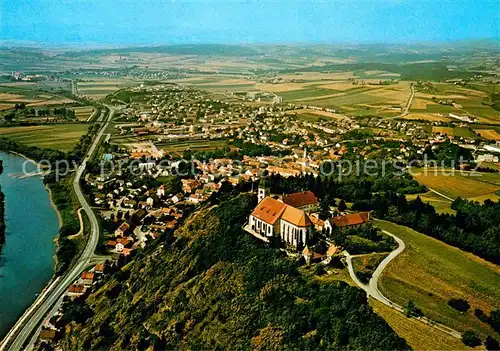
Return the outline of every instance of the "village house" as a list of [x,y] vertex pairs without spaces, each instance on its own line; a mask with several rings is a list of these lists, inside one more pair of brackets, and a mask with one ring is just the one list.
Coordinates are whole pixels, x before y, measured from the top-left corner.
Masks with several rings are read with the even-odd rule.
[[94,272],[89,272],[85,271],[83,272],[82,272],[80,277],[79,284],[84,286],[86,287],[91,287],[94,281]]
[[288,205],[302,210],[307,212],[311,212],[317,209],[319,204],[318,200],[312,191],[303,191],[305,192],[300,192],[287,195],[283,196],[283,202]]
[[70,296],[74,297],[75,296],[81,296],[85,293],[86,289],[86,287],[82,285],[77,285],[73,284],[71,285],[70,285],[67,291],[67,295]]
[[343,230],[350,228],[356,228],[368,223],[370,219],[369,212],[359,212],[361,213],[356,213],[339,216],[327,219],[324,224],[324,228],[327,233],[332,233],[333,229],[336,228]]
[[116,237],[120,237],[124,236],[127,231],[130,227],[130,226],[127,222],[123,222],[115,231],[115,235]]

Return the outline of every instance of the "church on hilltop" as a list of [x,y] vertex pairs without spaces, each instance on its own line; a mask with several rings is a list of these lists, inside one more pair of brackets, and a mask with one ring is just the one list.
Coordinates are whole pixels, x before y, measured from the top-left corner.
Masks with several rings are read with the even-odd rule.
[[256,237],[267,242],[271,242],[279,238],[280,241],[297,247],[305,247],[313,237],[313,224],[308,213],[318,207],[318,201],[315,195],[310,191],[300,192],[283,196],[282,200],[269,196],[268,190],[265,185],[265,180],[262,180],[258,190],[258,204],[249,217],[248,223],[245,227],[245,230]]

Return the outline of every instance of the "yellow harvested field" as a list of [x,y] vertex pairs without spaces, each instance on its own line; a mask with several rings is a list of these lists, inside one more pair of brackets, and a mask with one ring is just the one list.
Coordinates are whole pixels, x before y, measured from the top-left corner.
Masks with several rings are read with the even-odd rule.
[[436,191],[452,198],[476,198],[480,197],[484,199],[494,197],[496,191],[500,190],[500,186],[490,177],[498,177],[500,180],[500,175],[496,174],[491,175],[487,174],[463,172],[457,171],[453,174],[450,172],[435,171],[430,169],[427,171],[424,169],[417,171],[413,170],[412,175],[418,182]]
[[412,109],[416,109],[423,110],[427,109],[427,105],[435,104],[434,102],[422,99],[415,98],[412,102],[411,107]]
[[486,139],[493,140],[500,140],[500,135],[497,131],[489,129],[474,129],[474,132],[482,137]]
[[288,91],[304,89],[306,86],[310,84],[311,83],[290,83],[276,84],[260,83],[255,84],[255,88],[260,90],[263,91],[273,92],[277,93],[280,92],[286,92]]
[[74,102],[73,100],[66,98],[55,98],[53,99],[49,99],[35,102],[31,103],[28,104],[27,107],[45,106],[48,105],[59,105],[68,104]]
[[446,122],[452,120],[452,118],[445,116],[441,116],[437,114],[423,113],[417,113],[411,112],[407,115],[402,117],[403,119],[414,120],[422,120],[434,122],[438,122],[442,121]]
[[332,113],[326,111],[322,111],[313,109],[301,109],[297,110],[292,110],[288,112],[293,113],[300,113],[300,114],[304,113],[308,113],[316,115],[323,116],[335,119],[341,120],[344,118],[343,115]]
[[414,351],[441,350],[473,350],[464,345],[461,341],[422,322],[413,318],[408,318],[401,313],[370,297],[369,302],[375,312],[383,318],[399,336],[405,339]]
[[332,73],[310,72],[306,72],[298,74],[286,74],[279,76],[285,80],[299,80],[312,81],[333,80],[346,80],[350,78],[354,78],[355,77],[353,72],[340,72]]
[[416,98],[422,98],[431,99],[434,97],[438,100],[442,100],[461,99],[468,99],[470,98],[464,95],[455,94],[445,95],[438,95],[425,93],[417,92],[415,95]]
[[349,90],[358,87],[358,85],[351,84],[353,83],[349,81],[340,81],[342,82],[338,82],[329,84],[321,85],[320,88],[331,89],[342,91]]
[[18,94],[6,93],[0,93],[0,101],[3,101],[8,100],[6,101],[13,99],[18,99],[23,98],[23,96]]
[[437,134],[435,133],[445,134],[449,136],[453,136],[454,134],[454,129],[451,127],[447,127],[433,126],[432,129],[432,133]]
[[13,108],[15,105],[14,104],[4,103],[0,103],[0,111],[7,110]]

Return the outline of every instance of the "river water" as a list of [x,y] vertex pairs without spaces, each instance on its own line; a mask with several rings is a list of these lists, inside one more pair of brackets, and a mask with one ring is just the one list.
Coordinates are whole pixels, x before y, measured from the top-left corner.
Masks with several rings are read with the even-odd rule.
[[[0,340],[4,337],[12,325],[43,289],[52,276],[54,268],[54,257],[56,249],[54,239],[58,232],[59,222],[55,211],[51,204],[49,196],[40,177],[32,177],[24,179],[16,179],[11,174],[22,174],[24,159],[16,155],[0,152],[0,158],[3,162],[3,173],[0,177],[0,184],[5,197],[6,240],[0,255]],[[35,170],[34,165],[29,165],[28,170]]]

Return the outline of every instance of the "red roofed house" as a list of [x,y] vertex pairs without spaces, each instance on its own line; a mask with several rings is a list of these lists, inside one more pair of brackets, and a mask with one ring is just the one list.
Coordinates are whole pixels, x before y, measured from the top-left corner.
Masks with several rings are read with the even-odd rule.
[[303,192],[299,192],[287,195],[283,197],[283,202],[288,205],[308,212],[313,211],[318,207],[318,200],[312,191],[305,191]]
[[115,235],[116,237],[120,237],[124,236],[124,235],[129,228],[130,227],[128,223],[126,222],[125,222],[121,224],[120,227],[115,230]]
[[333,228],[338,228],[342,230],[349,228],[354,228],[359,227],[369,222],[370,218],[368,212],[359,212],[361,213],[356,213],[339,216],[331,218],[326,220],[324,226],[326,231],[330,234],[333,230]]
[[80,280],[80,284],[86,286],[86,287],[90,287],[93,283],[94,279],[94,272],[89,272],[85,271],[81,273]]
[[67,292],[68,296],[80,296],[84,294],[86,290],[86,287],[81,285],[76,285],[72,284],[74,285],[70,285]]

